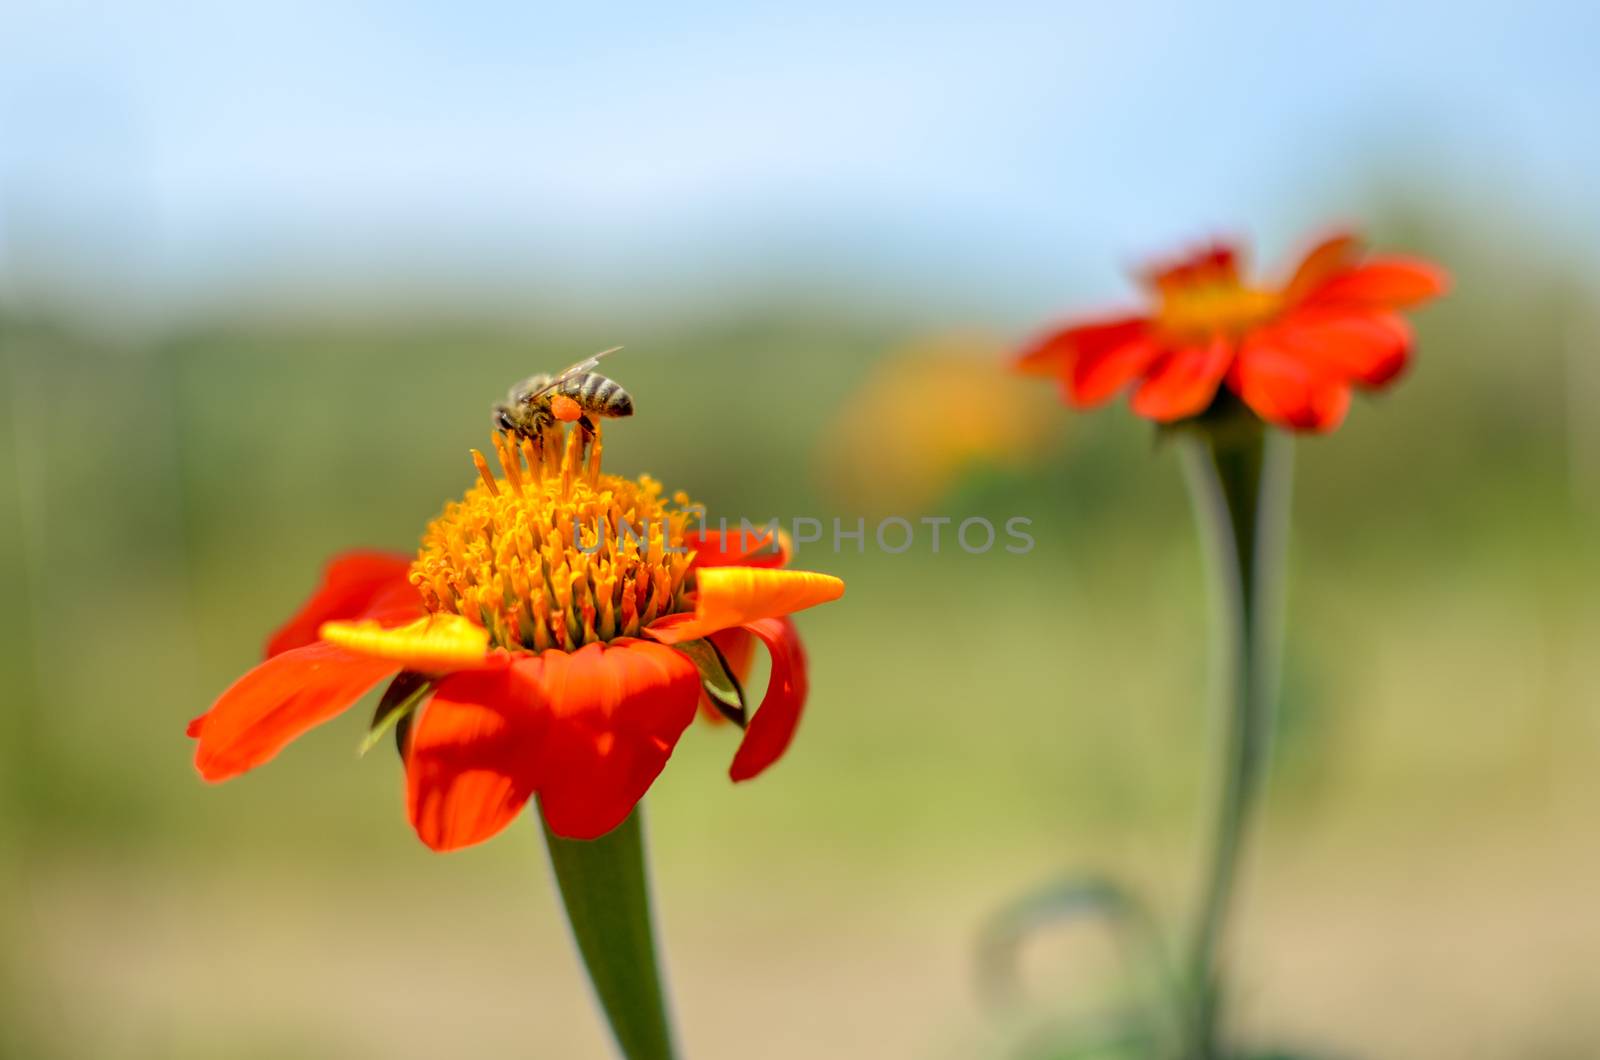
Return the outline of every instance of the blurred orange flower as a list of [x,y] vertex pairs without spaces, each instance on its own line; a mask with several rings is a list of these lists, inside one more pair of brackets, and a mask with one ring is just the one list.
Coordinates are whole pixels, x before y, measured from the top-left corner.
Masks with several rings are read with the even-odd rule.
[[547,430],[544,445],[495,438],[504,477],[495,478],[482,454],[473,451],[481,480],[428,527],[417,557],[357,551],[335,557],[308,603],[267,642],[266,660],[230,687],[187,731],[197,741],[196,766],[206,781],[224,781],[273,758],[293,738],[342,712],[384,678],[398,678],[385,700],[420,704],[402,742],[410,822],[430,848],[449,851],[496,835],[536,793],[549,828],[566,838],[597,838],[623,821],[659,774],[701,700],[707,640],[728,652],[732,670],[747,668],[754,638],[766,645],[773,659],[767,692],[749,721],[730,771],[735,781],[757,776],[787,750],[807,694],[806,659],[789,614],[842,596],[843,582],[828,575],[783,569],[788,548],[753,536],[689,531],[684,494],[667,503],[652,479],[629,480],[600,472],[600,438],[586,447],[579,428]]
[[1012,466],[1031,458],[1060,427],[1060,418],[1035,389],[1006,370],[1006,347],[998,338],[956,333],[915,342],[880,359],[840,407],[826,434],[821,467],[828,484],[861,510],[898,513],[922,511],[939,501],[964,476],[982,468]]
[[1290,430],[1330,431],[1344,419],[1353,387],[1378,389],[1393,381],[1408,363],[1412,332],[1397,310],[1416,306],[1445,292],[1449,282],[1443,270],[1423,260],[1403,257],[1362,257],[1356,237],[1340,233],[1316,245],[1282,286],[1247,284],[1240,274],[1238,250],[1221,242],[1188,258],[1151,269],[1141,279],[1155,304],[1152,312],[1115,315],[1074,324],[1046,334],[1018,358],[1022,372],[1059,377],[1066,400],[1083,407],[1099,405],[1137,381],[1131,405],[1136,413],[1161,422],[1183,420],[1208,410],[1223,383],[1263,420]]

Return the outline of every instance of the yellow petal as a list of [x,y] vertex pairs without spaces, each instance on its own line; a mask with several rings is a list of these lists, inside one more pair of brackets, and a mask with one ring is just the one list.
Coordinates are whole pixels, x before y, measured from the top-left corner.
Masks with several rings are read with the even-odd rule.
[[813,572],[733,566],[701,568],[696,572],[697,594],[695,612],[668,616],[651,625],[646,632],[657,640],[670,644],[703,637],[717,631],[743,625],[761,619],[783,616],[842,597],[845,584],[837,577]]
[[386,628],[371,620],[355,622],[337,621],[323,624],[318,633],[322,640],[367,656],[400,661],[406,669],[424,672],[443,672],[479,666],[485,664],[488,647],[488,631],[457,614],[441,613],[430,615],[404,626]]

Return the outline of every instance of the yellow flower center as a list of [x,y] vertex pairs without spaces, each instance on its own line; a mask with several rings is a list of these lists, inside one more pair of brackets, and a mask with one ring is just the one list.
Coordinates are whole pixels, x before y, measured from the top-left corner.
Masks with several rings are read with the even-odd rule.
[[591,441],[578,425],[566,430],[559,425],[548,429],[540,443],[499,433],[493,441],[504,476],[496,478],[482,452],[472,452],[481,479],[428,526],[410,576],[432,612],[463,616],[486,629],[493,647],[572,650],[587,643],[634,635],[661,615],[693,609],[687,599],[690,552],[683,546],[691,502],[682,492],[665,501],[661,484],[645,475],[634,481],[601,472],[599,427]]
[[1170,338],[1182,342],[1204,340],[1219,335],[1236,338],[1273,317],[1279,310],[1281,298],[1273,291],[1247,286],[1232,278],[1216,278],[1194,283],[1172,284],[1163,287],[1157,317],[1159,326]]

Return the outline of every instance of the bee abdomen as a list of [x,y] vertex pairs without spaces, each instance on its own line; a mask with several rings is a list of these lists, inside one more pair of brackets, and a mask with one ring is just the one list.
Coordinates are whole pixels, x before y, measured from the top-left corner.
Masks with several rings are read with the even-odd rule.
[[562,387],[563,392],[587,411],[605,417],[627,417],[633,414],[632,398],[622,386],[613,380],[598,373],[591,372],[571,380]]
[[596,392],[596,398],[606,415],[610,417],[627,417],[632,415],[634,411],[632,397],[627,391],[613,380],[605,379],[603,386]]

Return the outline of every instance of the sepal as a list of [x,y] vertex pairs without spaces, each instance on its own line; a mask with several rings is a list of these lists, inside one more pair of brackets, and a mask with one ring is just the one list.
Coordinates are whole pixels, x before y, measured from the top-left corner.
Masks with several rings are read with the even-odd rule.
[[708,637],[678,643],[672,646],[688,657],[699,670],[702,688],[712,705],[726,718],[743,730],[748,724],[748,711],[742,687],[724,655]]
[[426,675],[412,671],[402,671],[393,680],[378,703],[368,730],[358,749],[358,754],[364,756],[393,728],[397,746],[404,760],[406,741],[413,715],[432,689],[432,680]]

